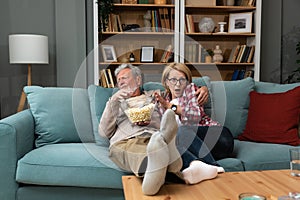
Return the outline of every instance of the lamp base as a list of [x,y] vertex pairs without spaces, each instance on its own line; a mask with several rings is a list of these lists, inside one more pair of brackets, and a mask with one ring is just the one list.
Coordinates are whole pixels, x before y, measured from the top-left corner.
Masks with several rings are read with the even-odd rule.
[[26,96],[24,92],[22,92],[19,103],[17,110],[17,112],[19,112],[23,110],[24,108],[25,103],[26,99]]
[[[23,110],[24,108],[25,103],[26,99],[26,95],[23,90],[22,92],[19,103],[17,110],[17,112],[19,112]],[[31,86],[31,66],[32,65],[28,64],[28,68],[27,81],[27,86]]]

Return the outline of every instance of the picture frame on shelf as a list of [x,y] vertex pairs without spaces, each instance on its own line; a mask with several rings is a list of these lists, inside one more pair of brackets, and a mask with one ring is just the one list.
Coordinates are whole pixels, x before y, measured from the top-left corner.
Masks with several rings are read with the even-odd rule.
[[253,13],[251,12],[246,12],[244,13],[230,13],[229,16],[229,25],[228,32],[231,33],[251,33],[252,31],[252,19]]
[[154,62],[154,50],[155,50],[154,46],[143,46],[141,47],[140,58],[140,62]]
[[101,45],[102,51],[104,62],[117,62],[117,59],[115,49],[113,45]]

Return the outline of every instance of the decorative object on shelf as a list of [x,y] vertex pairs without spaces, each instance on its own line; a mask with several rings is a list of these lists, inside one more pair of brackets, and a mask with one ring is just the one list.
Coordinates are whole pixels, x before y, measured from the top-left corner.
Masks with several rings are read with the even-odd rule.
[[154,62],[154,46],[143,46],[142,45],[141,50],[140,62]]
[[234,6],[235,2],[235,0],[227,0],[226,3],[227,6]]
[[151,32],[151,10],[146,10],[148,11],[144,14],[146,15],[143,15],[144,23],[144,28],[145,26],[144,31],[147,32]]
[[135,62],[135,57],[133,53],[131,51],[129,58],[129,62]]
[[251,12],[246,12],[244,13],[233,13],[229,14],[229,25],[228,32],[231,33],[251,33],[252,31],[252,17],[253,13]]
[[216,45],[216,47],[213,51],[214,55],[213,56],[213,62],[216,63],[221,63],[223,61],[222,50],[221,50],[219,45]]
[[97,1],[98,5],[98,18],[100,26],[99,27],[99,31],[100,33],[105,32],[108,26],[109,18],[109,14],[112,12],[113,8],[113,0],[99,0]]
[[200,32],[205,33],[211,33],[213,32],[215,28],[215,24],[212,18],[208,17],[203,17],[200,21],[198,25],[199,27]]
[[[14,34],[9,36],[9,59],[11,64],[27,64],[28,66],[27,82],[27,86],[31,86],[31,64],[49,64],[48,41],[48,37],[43,35],[27,34]],[[26,96],[24,92],[22,92],[17,111],[19,112],[23,110],[26,99]]]
[[228,23],[226,22],[218,22],[218,23],[220,27],[220,31],[217,33],[228,33],[224,31],[224,26]]
[[166,4],[166,0],[154,0],[154,3],[157,4]]
[[134,32],[138,32],[140,27],[138,24],[127,24],[129,25],[122,24],[122,27],[123,31]]
[[116,62],[117,60],[117,59],[114,47],[113,45],[101,45],[102,49],[102,53],[104,61],[105,62]]

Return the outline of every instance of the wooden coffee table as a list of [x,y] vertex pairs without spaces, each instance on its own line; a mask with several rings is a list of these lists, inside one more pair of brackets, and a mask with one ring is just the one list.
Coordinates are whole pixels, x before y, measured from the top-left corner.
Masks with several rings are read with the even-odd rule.
[[147,196],[143,195],[141,188],[142,179],[140,179],[134,176],[123,176],[122,179],[125,197],[126,200],[159,200],[182,200],[180,199],[189,200],[237,200],[240,193],[249,192],[264,195],[266,196],[268,200],[275,200],[279,196],[287,195],[290,192],[300,192],[300,177],[292,177],[290,174],[290,170],[269,170],[267,171],[258,171],[236,172],[228,172],[218,175],[215,179],[203,181],[195,185],[175,184],[165,184],[155,196]]

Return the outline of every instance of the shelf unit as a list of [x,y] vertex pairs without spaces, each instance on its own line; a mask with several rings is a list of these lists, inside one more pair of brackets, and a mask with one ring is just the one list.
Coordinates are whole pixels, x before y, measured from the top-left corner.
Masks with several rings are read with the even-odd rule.
[[[181,11],[180,32],[185,34],[181,34],[180,43],[180,62],[185,62],[197,76],[197,71],[204,75],[210,76],[212,80],[220,79],[225,80],[230,80],[233,72],[235,69],[254,70],[254,79],[258,81],[259,80],[260,64],[260,47],[261,25],[261,0],[257,0],[255,6],[199,6],[185,5],[185,1],[181,0],[179,6]],[[223,59],[222,63],[216,63],[213,69],[210,69],[207,64],[190,62],[184,59],[186,58],[185,45],[191,41],[201,44],[204,48],[213,50],[217,44],[219,45],[223,52]],[[252,33],[228,33],[229,14],[234,13],[246,13],[249,12],[253,12],[252,27]],[[231,51],[236,45],[241,45],[243,44],[255,46],[255,52],[253,61],[250,63],[231,63],[227,62]],[[216,25],[216,30],[212,33],[200,33],[200,32],[197,26],[199,22],[203,17],[211,17],[214,21]],[[195,33],[186,33],[186,15],[191,15],[195,24]],[[218,22],[227,22],[225,29],[226,34],[217,33],[219,30]],[[216,70],[220,72],[220,75],[216,74]]]
[[[100,48],[95,48],[94,57],[96,65],[94,71],[95,74],[94,79],[95,84],[99,84],[99,71],[104,68],[109,68],[113,70],[127,59],[132,51],[136,60],[133,64],[139,66],[148,77],[145,77],[145,81],[160,81],[161,72],[166,63],[161,63],[160,60],[165,49],[169,44],[173,44],[174,62],[185,62],[185,44],[188,40],[200,43],[207,49],[213,49],[218,43],[223,51],[225,62],[215,64],[211,63],[188,62],[186,63],[192,71],[194,76],[207,75],[212,76],[212,80],[228,80],[234,69],[254,69],[254,79],[258,81],[260,68],[259,62],[260,60],[261,0],[256,0],[256,7],[236,6],[195,6],[185,5],[185,0],[181,0],[175,1],[175,5],[138,4],[114,4],[114,13],[119,14],[122,24],[126,25],[131,24],[137,24],[141,27],[140,31],[130,32],[108,32],[98,33],[98,22],[96,0],[95,0],[94,17],[94,45]],[[194,33],[185,33],[186,14],[193,15],[196,27],[200,18],[204,16],[213,16],[216,24],[220,21],[228,21],[229,13],[241,13],[244,12],[253,12],[252,33],[229,33],[225,34],[213,33],[200,33],[198,30]],[[159,10],[164,9],[170,10],[173,9],[175,15],[174,19],[174,29],[170,33],[161,28],[158,32],[145,32],[143,17],[147,10]],[[249,63],[230,63],[226,62],[227,56],[225,53],[237,44],[255,45],[255,53],[253,62]],[[118,62],[108,63],[102,61],[101,44],[108,44],[114,46],[118,58]],[[155,50],[154,63],[143,63],[139,61],[140,57],[140,48],[143,46],[154,46]],[[213,69],[221,71],[221,76],[215,77],[210,73]],[[224,30],[227,31],[227,25]]]

